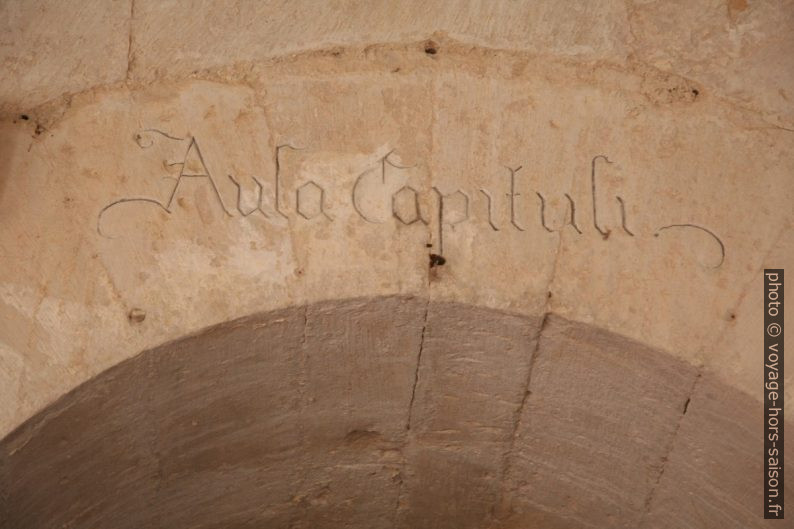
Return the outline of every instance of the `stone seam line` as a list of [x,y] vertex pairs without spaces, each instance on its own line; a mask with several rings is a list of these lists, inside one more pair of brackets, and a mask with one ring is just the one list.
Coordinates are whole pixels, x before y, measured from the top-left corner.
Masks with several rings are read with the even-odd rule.
[[405,427],[405,436],[400,450],[401,458],[399,469],[399,479],[393,516],[392,521],[395,528],[397,527],[400,506],[403,499],[403,493],[407,462],[406,451],[408,447],[416,392],[419,380],[419,376],[425,341],[429,311],[430,299],[428,295],[425,303],[422,326],[420,333],[419,345],[416,357],[417,359],[414,374],[414,380],[409,403]]
[[493,520],[490,526],[497,524],[510,512],[507,504],[509,491],[507,489],[507,477],[511,473],[513,456],[517,439],[520,433],[521,420],[528,398],[531,393],[531,379],[533,370],[540,348],[541,339],[546,328],[551,314],[546,310],[535,333],[535,343],[527,363],[527,373],[520,402],[513,415],[513,425],[507,449],[503,455],[499,488],[499,495],[496,506],[500,511],[492,513]]
[[[52,128],[71,105],[75,97],[105,89],[113,89],[123,84],[129,88],[142,88],[164,80],[173,81],[200,80],[220,82],[226,84],[241,84],[254,90],[248,74],[229,74],[229,68],[241,67],[247,71],[254,65],[272,65],[309,58],[327,56],[330,51],[356,52],[362,50],[370,51],[397,47],[401,51],[409,51],[433,38],[439,39],[442,35],[437,32],[428,38],[407,43],[386,41],[344,46],[339,45],[322,47],[283,55],[270,55],[257,60],[242,60],[223,65],[204,68],[170,78],[158,77],[145,81],[133,81],[135,51],[133,29],[134,0],[131,2],[127,73],[123,78],[113,82],[96,84],[81,90],[64,93],[29,107],[14,106],[0,109],[0,118],[7,118],[22,112],[34,116],[40,112],[57,109],[58,118],[47,124]],[[673,71],[663,70],[630,56],[623,64],[602,60],[589,62],[543,55],[538,53],[482,45],[476,42],[454,39],[444,35],[442,41],[453,48],[445,51],[460,55],[463,50],[454,50],[456,46],[472,52],[504,54],[510,57],[551,60],[561,64],[591,68],[612,68],[620,72],[645,77],[637,70],[636,66],[645,66],[662,74],[676,77],[691,84],[703,84]],[[752,114],[761,119],[768,126],[764,128],[794,132],[794,128],[767,121],[772,111],[745,105],[728,97],[709,92],[710,97],[725,107]],[[605,83],[592,80],[593,84],[600,86]]]
[[131,70],[134,63],[133,34],[135,7],[135,0],[130,0],[129,20],[128,25],[129,29],[128,36],[127,65],[124,80],[124,84],[129,84],[131,76]]
[[660,467],[655,480],[650,489],[644,503],[644,508],[636,526],[640,528],[645,527],[645,520],[652,507],[656,492],[662,480],[670,456],[675,446],[678,435],[699,381],[701,380],[703,372],[700,368],[696,373],[688,392],[688,396],[682,408],[682,412],[678,420],[674,431],[662,457]]
[[[420,371],[428,323],[430,302],[432,297],[431,289],[433,280],[431,276],[434,272],[429,261],[425,261],[426,273],[425,279],[426,297],[415,370],[414,375],[414,380],[408,407],[405,429],[405,435],[400,452],[401,458],[399,469],[399,480],[393,516],[393,527],[397,527],[399,520],[399,510],[403,497],[405,476],[407,468],[406,452],[411,438],[411,424],[416,393],[419,381]],[[430,81],[432,89],[431,96],[433,103],[429,133],[429,142],[431,146],[431,158],[434,151],[435,129],[437,122],[436,106],[438,99],[438,91],[436,75]],[[428,166],[427,186],[431,188],[433,184],[432,165],[432,157],[431,162]],[[428,223],[427,230],[427,237],[428,245],[432,238],[432,228]],[[418,211],[419,216],[422,213]]]

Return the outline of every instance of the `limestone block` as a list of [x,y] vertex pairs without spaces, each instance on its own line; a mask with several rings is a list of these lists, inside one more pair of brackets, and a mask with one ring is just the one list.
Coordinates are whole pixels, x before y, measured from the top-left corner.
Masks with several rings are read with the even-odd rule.
[[[762,271],[794,264],[794,112],[794,11],[791,0],[444,2],[187,1],[25,2],[0,2],[0,438],[4,514],[17,528],[43,525],[178,526],[194,523],[310,527],[526,527],[761,526],[749,476],[760,473],[753,446],[761,425]],[[191,510],[175,508],[199,497],[207,502]],[[742,471],[734,477],[721,463],[730,460]],[[792,404],[791,364],[784,399]]]

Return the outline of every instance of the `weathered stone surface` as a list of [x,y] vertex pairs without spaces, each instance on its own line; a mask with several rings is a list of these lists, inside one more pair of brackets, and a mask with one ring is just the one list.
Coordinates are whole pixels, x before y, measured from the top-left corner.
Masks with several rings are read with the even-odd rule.
[[596,519],[611,527],[637,527],[660,474],[697,376],[696,368],[615,336],[594,331],[551,316],[545,326],[532,369],[531,384],[516,427],[512,458],[505,484],[503,502],[512,522],[522,526],[561,527],[590,527]]
[[449,303],[429,304],[418,365],[416,390],[412,404],[406,450],[406,462],[397,517],[401,527],[484,527],[499,497],[502,475],[513,436],[517,413],[529,382],[529,369],[536,346],[541,320],[495,311],[484,311]]
[[41,420],[5,438],[3,444],[0,486],[2,505],[0,524],[3,528],[85,526],[140,527],[141,518],[155,502],[153,485],[158,479],[158,454],[152,451],[154,427],[150,411],[147,406],[149,385],[147,361],[137,362],[132,360],[113,367],[94,383],[78,387],[42,415]]
[[440,32],[461,40],[493,48],[515,49],[534,53],[584,57],[588,59],[620,59],[625,56],[628,31],[626,7],[623,3],[601,0],[584,4],[575,1],[506,3],[500,2],[469,2],[458,0],[447,2],[409,0],[398,4],[390,2],[363,3],[349,0],[324,5],[308,0],[293,1],[288,6],[275,2],[256,2],[234,1],[221,10],[211,3],[193,2],[177,7],[174,3],[146,0],[136,0],[133,22],[134,40],[133,76],[146,79],[188,74],[196,70],[266,59],[287,54],[352,45],[420,41]]
[[[156,490],[169,505],[206,493],[210,507],[195,507],[207,526],[228,524],[405,526],[543,523],[587,528],[589,515],[601,517],[600,526],[652,525],[696,486],[710,499],[745,488],[688,449],[760,422],[762,322],[760,273],[764,267],[790,268],[794,254],[794,134],[790,87],[794,81],[794,12],[790,0],[534,2],[223,2],[11,2],[0,3],[0,436],[35,459],[53,457],[62,438],[75,458],[105,433],[77,415],[84,432],[47,430],[45,414],[68,413],[90,401],[103,421],[122,429],[146,422],[127,438],[109,432],[108,443],[124,449],[123,459],[101,451],[80,472],[99,472],[86,495],[97,494],[136,459],[142,463],[117,480],[120,488],[149,479],[156,460],[156,486],[131,493],[128,506],[106,512],[108,523],[151,527]],[[5,503],[22,526],[38,527],[48,518],[96,525],[100,506],[66,494],[61,511],[29,492],[46,468],[11,457],[1,463],[14,484]],[[696,375],[744,404],[678,414]],[[136,396],[128,411],[115,393],[99,399],[99,387],[133,364],[141,381],[114,382],[112,391]],[[736,433],[737,450],[725,453],[751,472],[751,435]],[[753,527],[751,500],[736,500],[727,515]],[[683,508],[665,523],[697,524],[701,511]],[[629,402],[638,393],[651,414],[645,424]],[[570,371],[587,383],[582,389],[557,383]],[[282,344],[269,364],[260,354],[268,342]],[[687,421],[701,412],[707,428],[697,435]],[[192,513],[175,510],[173,524],[185,523]],[[535,490],[550,481],[560,496]],[[637,435],[627,440],[615,432],[633,428]],[[786,400],[793,402],[790,364]]]
[[[767,527],[773,522],[762,520],[758,513],[763,507],[763,489],[757,485],[764,473],[763,460],[759,455],[759,424],[763,424],[762,407],[742,394],[724,386],[709,375],[704,375],[697,383],[676,437],[657,488],[649,499],[648,511],[639,527],[667,528],[691,526],[709,528],[732,528]],[[735,491],[742,491],[735,498],[726,496],[725,489],[728,482]],[[794,494],[788,486],[784,492],[786,504],[794,500]],[[790,459],[794,451],[789,442],[784,453]]]
[[706,0],[697,2],[633,1],[628,15],[633,41],[631,48],[635,59],[700,82],[731,102],[759,111],[767,117],[770,126],[792,129],[794,118],[790,89],[794,81],[794,5],[791,1]]
[[[6,223],[0,238],[7,261],[3,271],[5,378],[12,404],[3,410],[8,428],[83,379],[149,346],[258,310],[323,299],[382,293],[423,294],[534,314],[548,310],[616,331],[696,362],[713,364],[729,378],[745,379],[721,361],[714,344],[729,326],[746,287],[790,223],[792,138],[784,132],[734,125],[742,114],[707,98],[661,106],[648,103],[644,95],[576,78],[576,68],[504,58],[525,71],[516,78],[484,80],[475,68],[498,73],[483,57],[433,56],[418,50],[347,61],[344,74],[333,56],[306,67],[331,69],[327,78],[259,73],[263,88],[198,81],[88,95],[49,130],[36,136],[29,121],[4,124],[7,170],[1,199]],[[420,218],[396,218],[392,196],[411,193]],[[391,73],[418,53],[421,65],[415,72]],[[447,264],[428,270],[428,253],[442,254]],[[325,191],[301,195],[297,191],[311,182]],[[133,307],[147,313],[144,322],[130,322]],[[592,175],[595,169],[597,214],[593,215]],[[366,65],[389,70],[352,75]],[[754,352],[744,349],[729,353],[754,359]],[[279,204],[275,201],[276,165],[279,169]],[[575,226],[569,225],[571,201],[575,206]]]
[[753,492],[760,470],[754,433],[761,411],[754,399],[664,353],[584,324],[551,317],[541,329],[539,319],[461,304],[402,297],[389,297],[328,302],[275,311],[234,321],[140,354],[91,379],[23,425],[0,443],[4,528],[91,526],[112,527],[530,527],[766,527],[756,512],[759,493]]
[[55,2],[44,0],[9,0],[0,4],[0,112],[11,114],[15,111],[25,112],[36,106],[48,103],[97,86],[123,81],[127,73],[130,46],[131,0],[92,0],[77,2]]

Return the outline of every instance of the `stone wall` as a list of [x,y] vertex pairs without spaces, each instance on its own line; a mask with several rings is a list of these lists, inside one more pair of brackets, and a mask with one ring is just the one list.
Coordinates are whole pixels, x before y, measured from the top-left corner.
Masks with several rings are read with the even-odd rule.
[[[562,322],[631,343],[680,368],[670,400],[656,396],[633,405],[681,407],[679,401],[716,391],[702,406],[722,397],[756,404],[761,395],[762,268],[786,268],[794,259],[794,105],[794,5],[791,1],[403,2],[169,2],[144,0],[65,2],[11,0],[0,3],[0,433],[7,435],[40,412],[22,431],[46,417],[49,404],[127,360],[141,362],[164,344],[242,318],[350,299],[414,299],[433,307],[452,305],[529,322],[517,330],[494,315],[494,330],[531,348],[542,322]],[[645,368],[624,351],[615,356],[559,359],[633,389],[630,378]],[[482,374],[488,379],[519,375],[528,357],[496,339],[474,350],[505,353]],[[317,346],[341,377],[353,359],[331,346]],[[752,429],[761,424],[759,403],[738,420],[722,407],[712,412]],[[480,390],[506,405],[504,420],[516,412],[516,393],[501,397],[493,380]],[[434,328],[472,332],[473,319],[443,321],[440,307]],[[654,513],[638,491],[624,524]],[[459,397],[460,422],[479,405],[469,388]],[[542,505],[558,513],[584,509],[547,500]],[[424,398],[423,370],[414,364],[416,396]],[[499,475],[542,464],[529,457]],[[682,416],[672,412],[662,420],[666,433]],[[639,380],[665,384],[667,375],[643,374]],[[489,506],[499,513],[503,495],[496,491]],[[662,433],[652,441],[676,454]],[[596,398],[614,406],[627,395]],[[702,471],[707,481],[720,474],[717,467]],[[418,440],[410,457],[425,458]],[[405,397],[402,384],[389,398]]]

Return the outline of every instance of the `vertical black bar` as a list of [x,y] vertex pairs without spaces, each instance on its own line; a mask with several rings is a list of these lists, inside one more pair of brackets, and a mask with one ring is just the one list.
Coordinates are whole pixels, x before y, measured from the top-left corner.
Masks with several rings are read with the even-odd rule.
[[764,453],[764,519],[784,519],[784,514],[784,331],[784,269],[764,269]]

